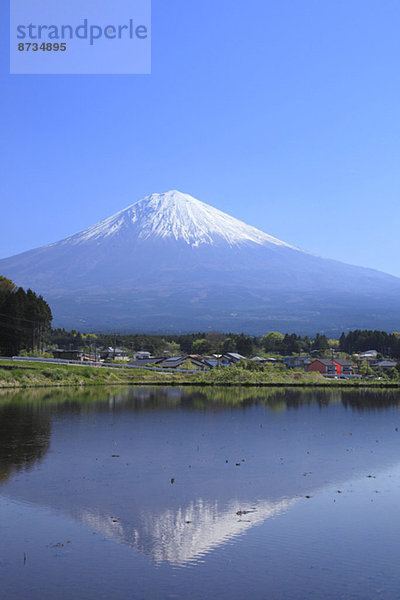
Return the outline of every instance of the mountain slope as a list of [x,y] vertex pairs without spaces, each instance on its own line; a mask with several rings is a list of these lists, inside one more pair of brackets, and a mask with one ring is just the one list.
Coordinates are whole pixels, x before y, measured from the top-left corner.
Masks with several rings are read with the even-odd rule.
[[400,329],[400,313],[399,309],[400,279],[377,271],[352,266],[311,255],[269,235],[185,194],[173,191],[165,194],[153,194],[87,229],[53,244],[0,261],[0,272],[24,287],[31,287],[44,295],[52,307],[57,325],[82,329],[144,330],[156,332],[213,329],[262,333],[271,329],[292,330],[311,333],[319,329],[334,333],[349,327]]

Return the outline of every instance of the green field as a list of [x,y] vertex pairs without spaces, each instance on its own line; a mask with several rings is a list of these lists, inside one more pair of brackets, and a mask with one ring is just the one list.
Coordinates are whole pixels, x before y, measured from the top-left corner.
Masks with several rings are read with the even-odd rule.
[[266,385],[289,386],[293,385],[320,386],[337,386],[400,387],[399,383],[395,382],[371,380],[367,381],[335,380],[327,380],[318,373],[310,373],[299,370],[290,370],[274,366],[269,367],[262,370],[250,370],[241,366],[235,366],[216,369],[200,373],[169,373],[127,368],[114,368],[56,364],[49,364],[33,362],[20,362],[9,360],[0,360],[0,388],[16,388],[58,386],[112,385],[122,384],[141,385],[238,385],[245,386]]

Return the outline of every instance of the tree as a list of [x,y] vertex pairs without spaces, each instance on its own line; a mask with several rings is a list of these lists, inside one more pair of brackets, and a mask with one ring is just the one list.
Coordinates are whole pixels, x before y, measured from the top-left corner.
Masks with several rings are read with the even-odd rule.
[[165,345],[168,352],[173,356],[178,356],[180,353],[181,355],[181,348],[179,344],[175,342],[165,342]]
[[242,333],[237,337],[236,342],[236,348],[238,353],[243,355],[244,356],[250,356],[253,350],[253,342],[251,338],[246,336]]
[[17,291],[17,287],[11,280],[6,278],[2,276],[0,276],[0,297],[10,293],[14,293]]
[[284,339],[284,335],[278,332],[273,331],[265,335],[262,339],[262,344],[266,352],[275,352],[279,353],[282,349],[282,343]]
[[192,352],[195,354],[207,354],[211,351],[212,347],[210,341],[206,340],[208,339],[202,338],[204,339],[199,339],[193,342],[192,347]]
[[342,352],[345,352],[346,350],[346,336],[344,332],[343,332],[340,337],[339,340],[339,347]]
[[361,375],[365,377],[366,376],[374,374],[372,369],[369,365],[367,361],[362,361],[360,367],[359,371]]
[[298,335],[294,334],[285,334],[284,338],[282,342],[282,353],[291,355],[292,354],[298,354],[301,350],[301,338],[297,336]]
[[327,339],[325,335],[321,335],[317,333],[313,343],[313,349],[316,350],[325,350],[329,349],[329,344]]
[[205,338],[210,345],[210,349],[206,352],[216,353],[218,352],[221,346],[224,342],[227,336],[217,331],[210,331],[205,337]]
[[41,349],[44,341],[50,330],[52,316],[50,308],[43,298],[29,289],[25,292],[22,287],[17,287],[13,282],[0,276],[0,353],[8,355],[18,354],[22,348],[29,350]]
[[233,338],[231,337],[226,337],[219,349],[221,354],[225,354],[229,352],[236,352],[236,344]]

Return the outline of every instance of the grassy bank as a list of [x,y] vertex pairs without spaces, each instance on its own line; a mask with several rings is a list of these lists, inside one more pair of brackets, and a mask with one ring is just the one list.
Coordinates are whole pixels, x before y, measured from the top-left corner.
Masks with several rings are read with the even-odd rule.
[[113,369],[105,367],[98,368],[94,367],[36,363],[0,360],[0,389],[12,388],[78,386],[95,385],[202,385],[227,386],[326,386],[357,387],[383,387],[400,388],[400,382],[378,381],[327,380],[318,373],[310,373],[302,371],[278,369],[274,367],[258,371],[235,367],[215,369],[202,373],[163,373],[129,368]]
[[58,386],[106,385],[150,383],[170,383],[175,380],[179,382],[179,374],[155,374],[151,371],[132,369],[115,369],[103,367],[80,366],[57,364],[48,364],[33,362],[21,362],[0,360],[0,388]]

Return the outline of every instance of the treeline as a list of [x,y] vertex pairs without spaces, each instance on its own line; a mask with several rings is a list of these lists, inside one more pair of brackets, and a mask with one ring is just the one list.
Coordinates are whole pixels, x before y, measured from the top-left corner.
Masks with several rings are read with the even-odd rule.
[[51,329],[52,314],[49,306],[42,297],[29,289],[26,291],[22,288],[17,286],[10,280],[0,276],[0,354],[8,356],[17,355],[23,349],[30,351],[42,348]]
[[180,353],[191,354],[205,354],[235,352],[247,357],[261,353],[284,355],[329,351],[331,349],[349,354],[375,349],[382,355],[400,358],[400,333],[390,333],[375,331],[357,330],[341,335],[340,339],[329,339],[323,334],[316,333],[315,337],[306,336],[302,337],[294,333],[284,335],[278,332],[270,332],[264,336],[248,336],[244,334],[225,334],[218,332],[201,332],[189,334],[161,335],[133,334],[129,335],[113,334],[83,334],[74,330],[56,329],[51,332],[50,341],[53,346],[69,349],[87,349],[113,347],[123,347],[133,352],[143,350],[149,351],[154,355],[160,355],[166,351],[176,354]]
[[339,344],[340,350],[349,354],[358,353],[369,350],[376,350],[383,355],[389,356],[395,358],[400,358],[400,332],[389,333],[381,331],[363,330],[356,330],[354,331],[350,331],[346,336],[343,332],[339,340]]
[[51,332],[51,343],[57,347],[69,349],[87,349],[113,347],[123,347],[133,352],[143,350],[149,351],[154,355],[160,355],[165,352],[204,355],[218,353],[236,352],[244,356],[251,356],[258,353],[274,353],[284,355],[296,354],[313,350],[325,350],[331,348],[330,343],[338,345],[338,340],[328,340],[325,335],[318,334],[313,338],[299,336],[293,333],[284,335],[277,332],[271,332],[262,337],[250,336],[243,334],[212,332],[202,332],[189,334],[161,335],[134,334],[130,335],[110,334],[82,334],[74,330],[56,329]]
[[52,344],[62,348],[73,349],[92,348],[123,347],[133,352],[143,350],[149,351],[155,355],[159,355],[166,351],[174,353],[181,352],[187,354],[195,353],[200,354],[219,352],[238,352],[249,355],[256,344],[257,339],[243,334],[222,334],[218,332],[204,332],[178,335],[116,334],[83,334],[75,330],[56,329],[51,332],[50,340]]

